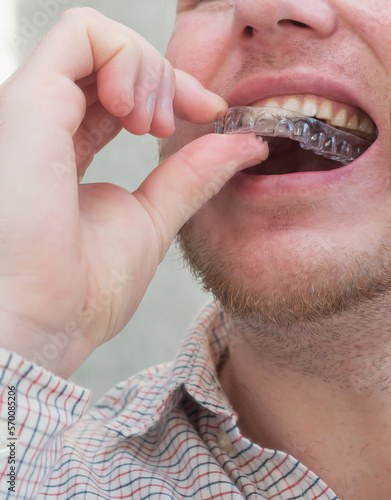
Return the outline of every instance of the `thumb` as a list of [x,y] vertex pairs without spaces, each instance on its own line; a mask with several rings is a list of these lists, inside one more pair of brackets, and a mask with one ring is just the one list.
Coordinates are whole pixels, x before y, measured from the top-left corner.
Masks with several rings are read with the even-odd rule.
[[190,143],[164,161],[150,174],[133,194],[148,214],[155,228],[160,244],[160,261],[164,257],[175,236],[182,226],[210,199],[219,192],[226,182],[239,171],[266,160],[269,152],[267,143],[253,134],[218,135],[210,134],[202,137]]

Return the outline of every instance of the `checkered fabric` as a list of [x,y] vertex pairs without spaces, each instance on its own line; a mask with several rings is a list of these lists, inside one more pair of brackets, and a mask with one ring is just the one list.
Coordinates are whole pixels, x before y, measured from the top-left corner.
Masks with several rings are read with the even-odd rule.
[[18,430],[15,493],[8,491],[9,465],[6,457],[0,457],[0,499],[7,499],[176,499],[213,499],[338,500],[334,492],[316,475],[296,459],[284,452],[260,447],[243,436],[237,425],[238,418],[220,387],[216,368],[227,352],[227,330],[220,304],[212,303],[205,308],[188,332],[176,360],[144,371],[115,386],[87,413],[89,392],[8,351],[0,351],[1,396],[0,419],[7,420],[7,388],[15,385],[17,396],[17,426]]

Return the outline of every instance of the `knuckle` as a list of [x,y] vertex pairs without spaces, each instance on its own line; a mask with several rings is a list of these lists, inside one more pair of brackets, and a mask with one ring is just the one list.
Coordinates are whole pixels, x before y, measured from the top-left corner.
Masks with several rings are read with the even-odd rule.
[[63,20],[78,21],[86,19],[99,14],[95,9],[88,7],[75,7],[68,9],[62,14],[61,19]]
[[177,153],[180,161],[185,169],[187,170],[190,175],[194,176],[198,179],[202,178],[201,172],[199,170],[199,163],[194,152],[190,148],[186,148],[186,150],[181,150]]

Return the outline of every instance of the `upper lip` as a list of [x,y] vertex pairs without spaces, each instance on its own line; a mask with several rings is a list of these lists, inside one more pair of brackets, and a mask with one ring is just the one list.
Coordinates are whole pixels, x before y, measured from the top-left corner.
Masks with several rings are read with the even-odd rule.
[[235,88],[224,97],[230,107],[237,106],[248,106],[260,99],[285,95],[292,95],[309,94],[318,95],[328,99],[358,107],[364,111],[374,120],[376,125],[376,120],[373,116],[373,110],[368,109],[369,105],[368,95],[365,96],[352,89],[353,85],[348,87],[337,81],[330,80],[330,76],[314,75],[313,69],[311,73],[304,72],[296,73],[292,71],[285,74],[280,71],[278,75],[268,75],[264,73],[252,75],[242,79],[236,84]]

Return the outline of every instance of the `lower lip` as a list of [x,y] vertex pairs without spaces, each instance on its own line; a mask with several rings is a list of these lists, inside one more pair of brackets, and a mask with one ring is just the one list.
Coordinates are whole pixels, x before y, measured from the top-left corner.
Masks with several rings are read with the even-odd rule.
[[368,156],[371,155],[370,150],[365,153],[359,158],[348,165],[332,170],[324,171],[302,172],[279,175],[251,175],[243,172],[239,172],[231,179],[229,183],[231,187],[243,196],[251,198],[266,198],[270,197],[274,199],[280,196],[292,196],[299,197],[300,195],[327,190],[334,187],[340,187],[340,184],[349,182],[353,174],[356,176],[361,168],[365,172],[364,167],[368,162]]

